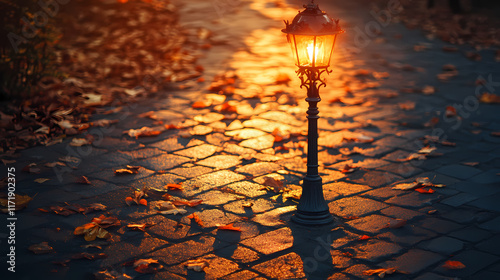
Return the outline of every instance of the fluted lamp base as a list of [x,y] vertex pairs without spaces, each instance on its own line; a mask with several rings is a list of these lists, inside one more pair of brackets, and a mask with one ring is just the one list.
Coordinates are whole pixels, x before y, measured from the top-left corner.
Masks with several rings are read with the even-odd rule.
[[334,222],[333,216],[331,214],[323,195],[322,180],[320,176],[306,176],[303,183],[302,195],[296,212],[294,216],[292,216],[292,221],[298,224],[308,226],[318,226],[330,224]]

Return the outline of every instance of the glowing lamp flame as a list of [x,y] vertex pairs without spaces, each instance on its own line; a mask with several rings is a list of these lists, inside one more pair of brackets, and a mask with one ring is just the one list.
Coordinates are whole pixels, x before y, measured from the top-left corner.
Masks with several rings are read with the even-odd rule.
[[[317,45],[314,49],[314,43],[310,42],[307,47],[308,57],[309,62],[312,66],[313,62],[316,62],[318,57],[319,51],[319,49]],[[311,58],[315,57],[314,58],[314,59]]]

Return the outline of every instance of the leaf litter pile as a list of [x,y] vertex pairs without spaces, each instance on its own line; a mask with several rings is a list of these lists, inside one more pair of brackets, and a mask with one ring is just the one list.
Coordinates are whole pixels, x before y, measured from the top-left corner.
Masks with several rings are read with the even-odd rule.
[[[0,105],[0,150],[4,155],[13,155],[16,151],[36,145],[51,145],[62,142],[65,137],[86,132],[89,127],[110,126],[118,121],[116,117],[122,110],[124,105],[135,101],[147,94],[154,94],[160,90],[172,87],[174,82],[183,82],[201,76],[203,69],[195,64],[197,56],[202,50],[201,46],[205,45],[210,32],[206,30],[187,30],[179,27],[177,8],[172,1],[149,0],[123,1],[72,1],[62,6],[56,18],[56,26],[61,30],[62,36],[55,51],[59,73],[64,73],[60,78],[44,77],[29,97]],[[79,146],[92,143],[92,138],[73,139],[72,146]],[[90,117],[96,113],[113,116],[108,119],[103,119],[93,122]],[[107,110],[101,109],[104,105],[112,108]]]

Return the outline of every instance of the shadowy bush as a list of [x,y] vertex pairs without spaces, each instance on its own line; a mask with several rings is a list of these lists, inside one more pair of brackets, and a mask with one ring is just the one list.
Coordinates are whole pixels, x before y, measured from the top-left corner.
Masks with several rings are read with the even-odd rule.
[[0,0],[0,24],[2,27],[0,31],[0,71],[0,98],[3,100],[17,98],[25,98],[32,94],[38,82],[45,76],[56,76],[57,74],[54,66],[55,60],[54,49],[59,37],[59,33],[54,26],[54,20],[53,15],[58,13],[50,15],[44,11],[38,3],[41,0]]

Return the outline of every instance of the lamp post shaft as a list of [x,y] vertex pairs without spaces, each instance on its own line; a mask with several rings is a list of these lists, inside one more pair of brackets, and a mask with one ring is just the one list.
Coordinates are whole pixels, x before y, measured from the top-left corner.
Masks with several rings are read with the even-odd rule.
[[317,103],[321,101],[316,83],[316,73],[312,73],[309,80],[308,92],[306,100],[309,105],[307,113],[308,123],[308,143],[307,166],[307,174],[303,181],[302,194],[296,213],[291,219],[295,222],[304,225],[324,225],[333,222],[333,218],[329,211],[328,206],[323,196],[322,179],[319,175],[318,170],[318,118],[319,120]]

